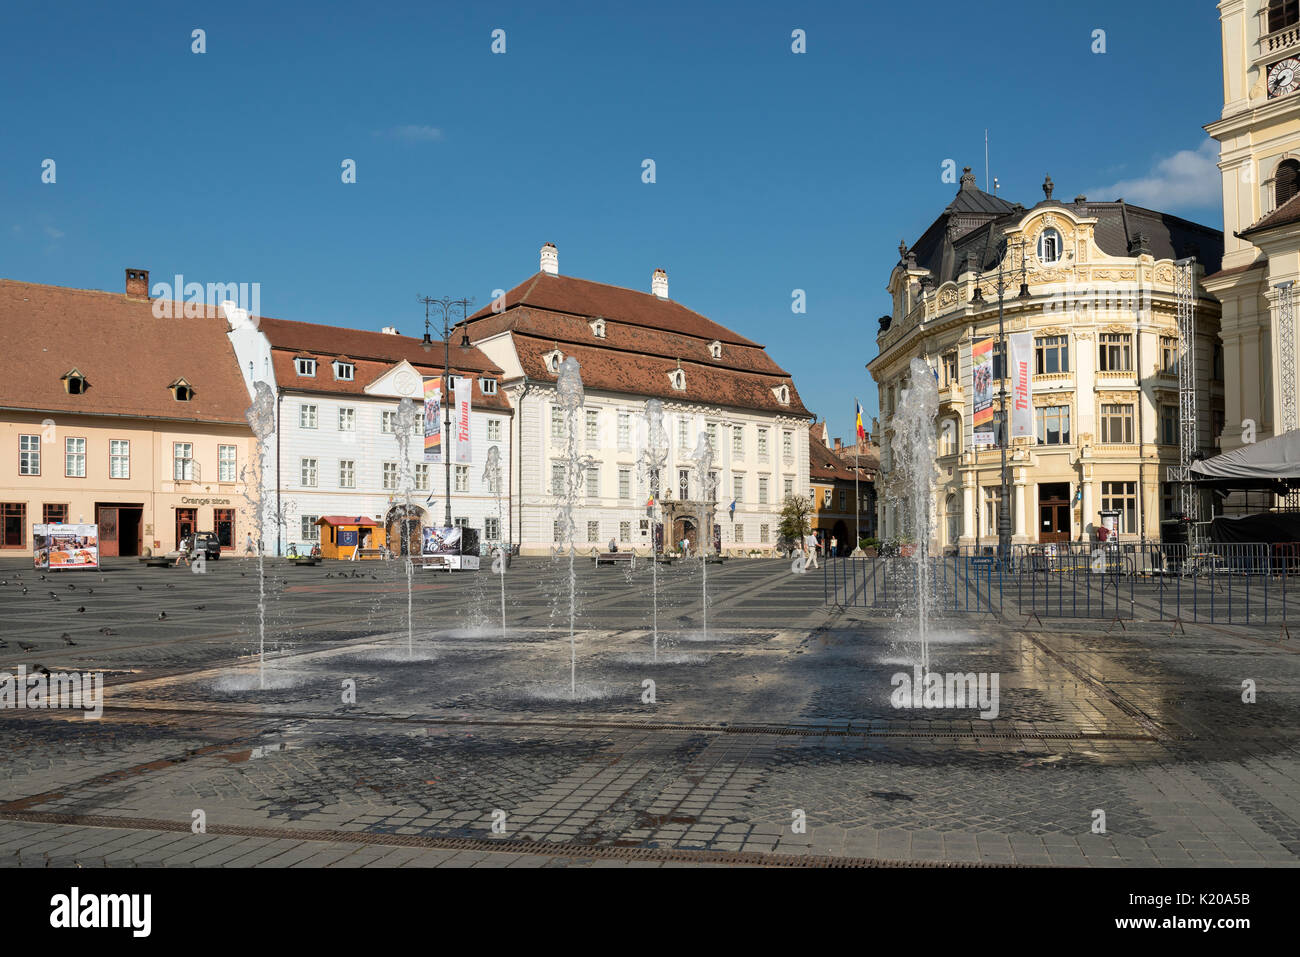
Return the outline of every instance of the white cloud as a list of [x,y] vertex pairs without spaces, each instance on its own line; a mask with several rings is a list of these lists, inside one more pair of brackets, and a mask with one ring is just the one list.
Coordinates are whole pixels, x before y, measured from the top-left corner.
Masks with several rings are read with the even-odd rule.
[[398,139],[412,141],[437,141],[443,139],[443,131],[439,128],[427,125],[408,124],[391,128],[383,134]]
[[65,234],[62,231],[50,226],[45,226],[44,229],[45,234],[51,239],[57,240],[63,238]]
[[1195,208],[1215,208],[1221,204],[1221,174],[1217,166],[1219,143],[1208,138],[1197,150],[1182,150],[1159,160],[1148,175],[1086,190],[1085,194],[1094,200],[1107,201],[1122,198],[1128,202],[1162,211]]

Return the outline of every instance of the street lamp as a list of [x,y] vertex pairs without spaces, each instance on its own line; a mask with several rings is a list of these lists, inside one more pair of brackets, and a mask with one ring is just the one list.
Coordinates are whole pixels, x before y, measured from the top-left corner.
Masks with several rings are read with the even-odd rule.
[[[452,527],[451,488],[451,465],[449,451],[449,441],[451,420],[449,399],[451,390],[450,378],[449,345],[450,330],[453,325],[453,307],[460,306],[462,321],[467,318],[469,306],[473,304],[473,299],[462,299],[418,297],[417,301],[424,303],[426,308],[425,329],[422,344],[425,351],[431,351],[433,346],[430,329],[430,311],[434,306],[441,312],[443,323],[442,337],[444,345],[443,391],[444,421],[442,456],[444,460],[446,498],[445,513],[445,527]],[[462,329],[461,348],[470,348],[471,344],[466,329]]]

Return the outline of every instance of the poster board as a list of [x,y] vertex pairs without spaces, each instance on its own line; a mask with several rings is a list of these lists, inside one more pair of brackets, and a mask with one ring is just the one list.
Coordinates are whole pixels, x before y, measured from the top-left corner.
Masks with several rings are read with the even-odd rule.
[[98,524],[35,524],[33,528],[34,562],[35,567],[48,570],[93,569],[99,568]]

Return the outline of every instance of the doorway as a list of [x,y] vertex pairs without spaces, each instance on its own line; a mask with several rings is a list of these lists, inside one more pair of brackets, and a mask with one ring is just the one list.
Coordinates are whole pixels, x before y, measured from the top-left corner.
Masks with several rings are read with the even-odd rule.
[[196,509],[190,508],[176,508],[176,545],[179,549],[180,544],[194,534],[196,530]]
[[233,550],[235,539],[235,509],[219,508],[214,510],[214,532],[222,550]]
[[143,505],[135,503],[95,503],[96,522],[99,526],[100,556],[136,556],[140,554]]
[[1057,543],[1068,542],[1071,538],[1070,491],[1069,483],[1044,483],[1038,485],[1038,542],[1043,543]]
[[683,538],[687,539],[692,554],[697,553],[697,525],[694,520],[687,518],[680,518],[673,524],[674,536],[670,547],[674,550],[678,549]]
[[97,506],[96,520],[98,525],[99,543],[99,553],[101,557],[115,557],[119,555],[118,531],[118,511],[117,507]]

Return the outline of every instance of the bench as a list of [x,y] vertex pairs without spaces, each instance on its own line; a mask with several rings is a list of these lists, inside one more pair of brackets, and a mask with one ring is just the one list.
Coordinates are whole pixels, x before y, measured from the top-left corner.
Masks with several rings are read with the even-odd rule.
[[138,560],[147,567],[168,567],[174,564],[175,559],[162,556],[150,556],[146,557],[142,557]]
[[379,548],[360,548],[356,550],[357,559],[361,560],[372,559],[381,559],[385,557],[385,549]]
[[635,553],[630,551],[624,552],[607,552],[597,553],[594,557],[596,567],[600,567],[603,564],[618,565],[616,564],[629,564],[635,569]]

